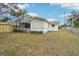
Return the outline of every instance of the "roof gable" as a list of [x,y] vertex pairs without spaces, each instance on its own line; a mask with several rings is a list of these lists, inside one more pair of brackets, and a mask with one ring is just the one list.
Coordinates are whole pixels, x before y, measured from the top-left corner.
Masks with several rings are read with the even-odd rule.
[[42,20],[43,21],[47,22],[47,20],[43,18],[39,17],[35,17],[37,16],[33,17],[30,17],[27,19],[21,21],[21,23],[29,22],[30,21],[34,19]]
[[50,21],[50,22],[44,18],[39,17],[35,16],[34,17],[30,16],[30,17],[26,19],[21,21],[21,23],[25,23],[30,21],[34,19],[41,20],[47,22],[49,24],[58,24],[60,22],[56,21]]

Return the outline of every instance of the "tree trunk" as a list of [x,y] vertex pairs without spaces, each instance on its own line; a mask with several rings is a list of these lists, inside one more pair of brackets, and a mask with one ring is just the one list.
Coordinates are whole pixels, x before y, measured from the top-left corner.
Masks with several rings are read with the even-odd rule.
[[72,19],[71,29],[72,28],[73,28],[74,25],[73,22],[74,19]]

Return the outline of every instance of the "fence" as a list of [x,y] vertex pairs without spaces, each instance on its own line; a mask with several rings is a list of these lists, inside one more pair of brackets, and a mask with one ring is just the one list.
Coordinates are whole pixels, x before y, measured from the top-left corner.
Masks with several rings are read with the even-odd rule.
[[5,23],[0,23],[0,32],[12,32],[14,30],[13,25],[12,25]]
[[72,32],[79,33],[79,28],[77,28],[65,27],[65,30],[68,31]]

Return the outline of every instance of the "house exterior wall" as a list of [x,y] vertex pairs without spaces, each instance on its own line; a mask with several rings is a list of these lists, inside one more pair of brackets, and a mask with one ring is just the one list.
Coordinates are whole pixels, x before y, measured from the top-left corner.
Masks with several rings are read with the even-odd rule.
[[48,30],[48,23],[46,22],[44,22],[44,28],[43,33],[46,33]]
[[34,19],[30,21],[30,30],[33,31],[44,31],[45,23],[44,21],[36,19]]
[[55,26],[53,28],[52,25],[47,23],[47,22],[41,20],[35,19],[34,19],[30,21],[30,31],[43,31],[41,32],[45,33],[49,31],[58,31],[58,25],[55,24]]
[[58,31],[58,25],[55,24],[55,26],[53,28],[52,25],[49,24],[48,30],[51,31]]

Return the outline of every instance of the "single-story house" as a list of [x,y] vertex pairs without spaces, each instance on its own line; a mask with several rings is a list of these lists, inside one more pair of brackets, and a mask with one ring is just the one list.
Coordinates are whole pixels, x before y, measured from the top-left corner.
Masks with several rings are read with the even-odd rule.
[[18,28],[17,26],[17,30],[19,30],[29,32],[34,31],[41,32],[45,33],[49,31],[58,31],[58,21],[54,21],[48,22],[46,19],[38,17],[32,17],[32,18],[24,20],[23,20],[20,22]]

